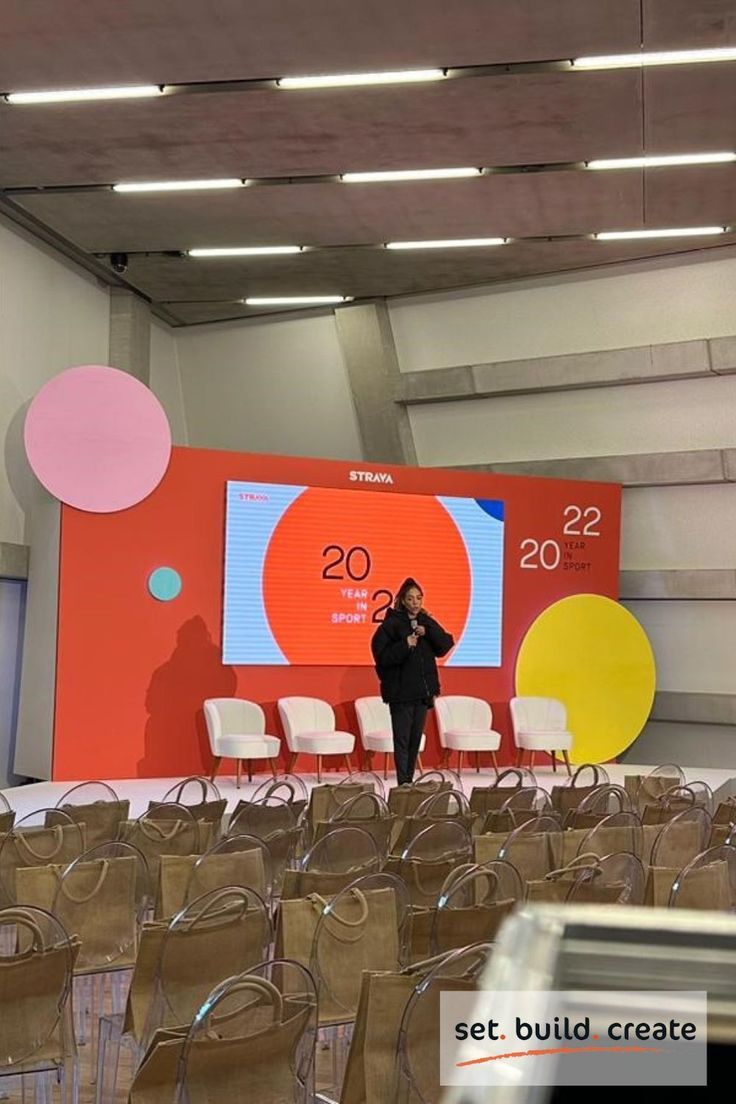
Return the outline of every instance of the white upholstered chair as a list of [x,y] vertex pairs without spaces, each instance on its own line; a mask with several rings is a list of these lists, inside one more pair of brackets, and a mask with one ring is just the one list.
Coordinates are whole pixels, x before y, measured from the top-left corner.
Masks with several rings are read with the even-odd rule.
[[[370,771],[373,753],[384,754],[384,779],[387,778],[389,755],[393,753],[393,738],[390,711],[389,706],[378,696],[369,696],[356,699],[355,706],[361,742],[367,761],[367,767]],[[426,746],[426,735],[422,734],[419,747],[419,755],[417,760],[420,772],[424,771],[420,757]]]
[[557,699],[545,697],[529,696],[518,696],[511,699],[510,708],[514,740],[517,750],[516,766],[521,766],[526,751],[530,752],[530,765],[533,766],[535,752],[541,751],[551,755],[553,768],[556,771],[556,752],[561,752],[564,759],[568,774],[570,774],[569,752],[574,738],[567,728],[567,713],[565,705]]
[[289,754],[286,766],[287,773],[291,773],[298,755],[302,753],[316,755],[318,765],[318,781],[321,781],[322,756],[339,755],[343,757],[349,774],[352,770],[349,756],[354,750],[355,738],[352,733],[336,730],[334,711],[327,701],[313,697],[292,696],[279,699],[277,704],[287,743]]
[[210,745],[214,760],[211,776],[213,782],[223,757],[234,758],[237,762],[237,786],[240,786],[243,759],[248,763],[248,778],[252,780],[252,760],[268,759],[272,771],[275,776],[275,760],[280,752],[280,739],[265,733],[265,715],[259,704],[248,700],[237,698],[212,698],[204,701],[204,712]]
[[501,734],[492,728],[492,709],[489,703],[482,699],[459,695],[448,695],[437,698],[434,705],[440,742],[443,752],[443,762],[447,764],[453,751],[458,752],[458,771],[462,770],[462,762],[464,753],[476,752],[476,771],[479,771],[479,752],[491,752],[494,768],[498,769],[496,754],[501,744]]

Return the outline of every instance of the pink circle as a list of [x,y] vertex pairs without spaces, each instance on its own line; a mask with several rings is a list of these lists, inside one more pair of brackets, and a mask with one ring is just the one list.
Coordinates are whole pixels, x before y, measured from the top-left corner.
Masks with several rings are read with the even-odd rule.
[[93,365],[85,365],[66,370],[46,383],[32,401],[27,413],[24,430],[25,448],[31,468],[44,487],[62,502],[82,510],[104,513],[125,509],[143,500],[155,489],[165,473],[170,459],[171,435],[166,414],[154,394],[136,378],[115,368]]

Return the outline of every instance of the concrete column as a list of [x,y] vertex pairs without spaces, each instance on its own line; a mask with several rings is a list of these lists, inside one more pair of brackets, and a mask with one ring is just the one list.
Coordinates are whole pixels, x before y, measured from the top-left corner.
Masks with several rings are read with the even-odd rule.
[[150,309],[149,304],[128,290],[120,288],[110,288],[109,364],[133,375],[148,387],[150,384]]
[[387,308],[384,301],[341,307],[335,312],[338,337],[347,371],[355,407],[365,460],[379,463],[416,464],[416,452],[406,407],[396,403],[393,398],[401,376]]

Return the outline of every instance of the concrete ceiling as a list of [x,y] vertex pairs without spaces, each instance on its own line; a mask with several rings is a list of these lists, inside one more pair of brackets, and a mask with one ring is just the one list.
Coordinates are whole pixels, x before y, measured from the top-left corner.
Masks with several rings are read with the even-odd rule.
[[[736,149],[736,63],[621,71],[563,72],[546,63],[581,55],[736,44],[736,12],[732,0],[532,0],[326,0],[161,0],[153,5],[147,0],[6,0],[0,25],[0,91],[142,83],[249,82],[286,75],[427,67],[527,66],[422,85],[292,92],[249,84],[125,102],[20,107],[0,103],[0,209],[53,238],[67,252],[91,259],[118,250],[131,255],[125,280],[175,323],[188,324],[253,314],[237,302],[246,295],[342,294],[366,297],[433,291],[735,243],[736,235],[664,242],[602,243],[581,237],[598,230],[736,223],[736,165],[593,173],[565,166],[597,157]],[[347,171],[460,166],[548,166],[461,181],[349,185],[328,179]],[[280,182],[231,192],[121,196],[109,189],[114,182],[222,176],[278,178]],[[524,239],[496,249],[397,254],[380,248],[386,240],[496,236]],[[295,257],[206,261],[173,255],[194,246],[296,244],[315,247]]]

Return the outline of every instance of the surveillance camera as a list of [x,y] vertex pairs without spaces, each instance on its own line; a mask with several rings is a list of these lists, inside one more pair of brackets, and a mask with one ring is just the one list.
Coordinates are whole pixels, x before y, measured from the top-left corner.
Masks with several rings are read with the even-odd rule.
[[128,265],[128,257],[127,253],[117,252],[110,255],[110,263],[113,270],[117,273],[121,274],[127,271]]

